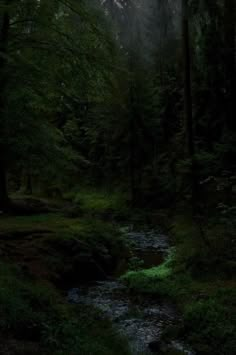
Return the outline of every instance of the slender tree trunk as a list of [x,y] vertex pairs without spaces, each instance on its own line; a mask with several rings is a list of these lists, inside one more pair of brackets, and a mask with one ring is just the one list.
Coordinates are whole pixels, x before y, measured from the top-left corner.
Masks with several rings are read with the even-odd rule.
[[235,108],[236,88],[236,5],[235,0],[225,0],[224,5],[224,12],[225,34],[225,65],[226,87],[226,96],[227,94],[226,110],[227,118],[226,122],[228,130],[235,130],[235,118],[236,112]]
[[189,26],[189,20],[188,15],[189,9],[188,4],[188,0],[182,0],[182,32],[183,50],[184,72],[184,93],[185,115],[185,129],[187,142],[187,146],[188,156],[190,160],[191,168],[191,195],[193,211],[197,210],[196,209],[197,199],[197,186],[198,186],[196,174],[195,149],[193,129],[193,122],[192,99],[191,71],[190,43]]
[[6,171],[3,167],[2,169],[2,165],[0,162],[0,211],[6,211],[8,207],[8,202],[9,202],[8,198],[7,189],[7,184]]
[[188,0],[182,0],[182,9],[183,15],[182,13],[183,18],[182,22],[183,48],[184,70],[184,95],[186,127],[187,144],[189,156],[192,157],[195,153],[194,149],[193,134],[193,125],[192,102],[192,98],[191,75],[191,69],[190,54],[189,31],[188,8]]
[[136,178],[135,173],[136,175],[135,162],[135,126],[134,122],[135,116],[136,111],[134,107],[135,103],[134,102],[134,93],[133,82],[131,82],[130,93],[130,106],[131,110],[129,120],[129,155],[130,153],[129,161],[130,179],[130,183],[131,203],[132,207],[134,207],[137,199],[136,192]]
[[[10,23],[10,19],[8,11],[6,9],[3,15],[2,20],[2,25],[0,35],[0,93],[0,209],[3,211],[8,209],[8,198],[7,187],[6,160],[3,141],[1,143],[1,138],[5,138],[4,137],[5,126],[3,116],[4,118],[5,98],[5,91],[7,83],[7,79],[5,71],[7,62],[7,52],[9,33]],[[8,5],[9,1],[5,1],[5,5]]]
[[30,172],[28,172],[26,176],[26,184],[25,191],[27,195],[32,195],[33,193],[32,181],[32,177]]

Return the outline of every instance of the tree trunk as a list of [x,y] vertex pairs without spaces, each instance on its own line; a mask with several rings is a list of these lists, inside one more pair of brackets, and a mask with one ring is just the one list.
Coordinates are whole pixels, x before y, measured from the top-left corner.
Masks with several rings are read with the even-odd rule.
[[134,123],[135,115],[136,111],[134,107],[135,103],[134,102],[134,92],[133,83],[131,83],[130,92],[130,106],[131,110],[129,120],[129,163],[130,183],[131,204],[132,207],[134,207],[137,199],[136,192],[136,180],[135,173],[136,175],[135,162],[135,127]]
[[[1,140],[4,136],[5,126],[3,116],[4,118],[5,98],[5,91],[7,83],[7,79],[5,71],[7,62],[7,52],[9,33],[10,23],[10,19],[9,14],[7,8],[3,14],[2,21],[2,25],[0,35],[0,95],[0,153],[1,157],[0,162],[0,208],[2,211],[7,210],[8,206],[7,180],[6,175],[6,158],[4,157],[5,153],[4,144]],[[5,4],[8,5],[9,1],[6,1]]]
[[230,131],[235,130],[235,114],[236,116],[235,108],[236,86],[236,28],[236,5],[235,0],[225,0],[224,7],[224,12],[225,34],[225,62],[226,96],[226,111],[227,117],[226,124],[227,122],[227,127]]
[[28,171],[26,178],[26,194],[31,195],[33,194],[32,179],[31,173],[29,172]]
[[190,55],[189,32],[188,9],[188,0],[182,0],[182,9],[183,15],[182,13],[183,21],[182,28],[183,34],[182,32],[183,38],[183,48],[184,70],[184,94],[185,112],[186,134],[188,151],[189,157],[193,157],[194,153],[193,130],[193,124],[192,103],[192,99],[191,76],[191,70]]
[[188,0],[182,0],[182,30],[183,52],[184,74],[184,88],[185,120],[185,128],[187,144],[187,148],[188,156],[190,160],[191,169],[190,173],[191,183],[191,196],[193,211],[197,210],[196,209],[197,199],[197,183],[196,170],[195,153],[195,149],[193,129],[193,122],[192,99],[191,72],[190,46],[189,24],[188,11]]
[[2,165],[0,162],[0,211],[6,211],[8,208],[9,201],[7,191],[7,185],[6,170],[3,168],[2,170]]

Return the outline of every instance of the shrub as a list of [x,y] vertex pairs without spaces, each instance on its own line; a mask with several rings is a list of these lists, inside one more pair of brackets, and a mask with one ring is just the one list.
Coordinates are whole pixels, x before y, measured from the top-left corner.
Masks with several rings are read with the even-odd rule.
[[[0,263],[0,320],[1,348],[7,353],[22,355],[28,354],[33,355],[36,353],[50,355],[86,354],[103,355],[129,355],[127,343],[116,334],[109,321],[102,319],[101,315],[94,309],[70,305],[64,302],[60,295],[48,285],[43,285],[27,280],[19,268],[13,267]],[[22,350],[19,346],[18,340],[23,343]],[[12,344],[16,344],[16,349],[12,349]],[[30,345],[34,343],[33,349]]]
[[235,335],[236,329],[235,309],[231,308],[229,304],[222,303],[221,299],[217,296],[205,300],[200,300],[196,302],[193,302],[186,306],[184,313],[184,318],[186,334],[190,343],[194,344],[195,349],[201,354],[209,354],[224,355],[233,354],[236,347]]

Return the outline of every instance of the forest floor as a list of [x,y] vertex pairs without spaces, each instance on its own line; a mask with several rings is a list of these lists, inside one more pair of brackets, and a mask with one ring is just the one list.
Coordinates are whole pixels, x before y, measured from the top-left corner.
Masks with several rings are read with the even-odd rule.
[[[62,355],[75,354],[122,355],[129,354],[128,343],[117,334],[109,320],[104,320],[97,308],[68,304],[65,297],[68,286],[74,286],[77,281],[83,282],[106,278],[116,271],[120,264],[129,261],[130,252],[118,227],[120,220],[130,213],[118,199],[104,197],[91,191],[86,199],[86,193],[77,197],[77,204],[65,209],[60,207],[61,211],[25,216],[0,216],[0,304],[1,354],[7,355],[48,354]],[[235,315],[236,285],[231,275],[226,272],[213,271],[202,272],[202,259],[190,253],[192,249],[196,251],[196,246],[188,242],[181,245],[164,264],[142,271],[138,265],[137,270],[129,272],[122,277],[122,281],[128,286],[131,292],[144,298],[147,294],[157,298],[162,297],[175,303],[183,315],[183,324],[176,328],[172,327],[164,334],[164,338],[182,337],[196,350],[197,354],[233,355],[235,347]],[[173,223],[172,234],[178,237],[184,230],[184,236],[194,234],[191,226],[180,218],[176,218]],[[157,212],[151,217],[153,224],[157,223],[161,212]],[[140,213],[133,217],[133,221],[147,219]],[[188,263],[195,267],[188,268]]]
[[[104,320],[99,311],[92,307],[70,305],[66,299],[66,292],[68,285],[72,286],[75,281],[81,282],[106,278],[115,270],[121,260],[128,257],[129,252],[119,231],[112,224],[94,216],[80,213],[78,218],[74,216],[75,212],[67,209],[67,213],[65,211],[24,216],[0,216],[0,254],[1,258],[0,269],[0,339],[1,343],[0,354],[8,355],[47,354],[63,355],[90,354],[108,355],[113,354],[121,355],[129,353],[125,339],[121,339],[113,329],[112,325],[108,320]],[[72,214],[72,218],[66,214]]]

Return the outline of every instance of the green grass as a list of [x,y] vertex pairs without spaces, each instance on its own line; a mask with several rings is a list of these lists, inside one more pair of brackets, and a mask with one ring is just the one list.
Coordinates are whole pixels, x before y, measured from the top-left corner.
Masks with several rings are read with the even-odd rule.
[[0,228],[2,234],[6,232],[22,231],[29,230],[45,230],[56,231],[68,229],[72,229],[75,225],[78,229],[78,226],[83,224],[82,218],[76,218],[74,219],[65,217],[62,213],[51,213],[47,214],[28,216],[0,216]]
[[82,241],[84,241],[92,245],[96,245],[96,243],[108,243],[116,247],[124,241],[121,234],[116,226],[111,223],[87,216],[79,218],[70,218],[66,217],[62,214],[57,213],[57,214],[38,215],[32,216],[8,217],[4,216],[0,217],[0,234],[2,238],[7,237],[5,239],[17,234],[21,235],[40,232],[38,233],[47,234],[48,237],[52,236],[52,238],[57,239],[79,238]]
[[127,219],[129,212],[124,194],[120,192],[110,192],[99,190],[94,190],[85,188],[81,188],[77,190],[69,193],[66,197],[71,199],[76,205],[80,207],[81,211],[86,214],[110,218],[116,218],[120,219],[124,218]]
[[80,354],[108,355],[112,354],[117,355],[124,355],[129,353],[126,341],[118,336],[108,321],[102,318],[99,312],[90,308],[68,305],[62,298],[51,286],[34,282],[26,278],[23,274],[20,269],[0,263],[0,331],[1,349],[5,353],[22,355],[29,354],[67,355]]
[[69,218],[64,217],[63,214],[56,213],[54,214],[47,214],[28,216],[0,216],[0,234],[15,232],[28,231],[46,230],[53,231],[58,231],[70,228],[75,224],[80,224],[78,219],[73,220]]
[[113,243],[117,240],[121,241],[122,239],[121,234],[116,227],[111,223],[100,220],[89,216],[85,216],[78,218],[73,218],[65,217],[63,214],[57,213],[50,214],[29,216],[20,216],[16,217],[8,216],[0,216],[0,235],[5,236],[13,235],[17,233],[27,234],[40,232],[51,233],[56,237],[60,239],[61,238],[79,237],[79,239],[87,242],[93,244],[100,241],[104,241]]

